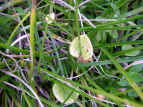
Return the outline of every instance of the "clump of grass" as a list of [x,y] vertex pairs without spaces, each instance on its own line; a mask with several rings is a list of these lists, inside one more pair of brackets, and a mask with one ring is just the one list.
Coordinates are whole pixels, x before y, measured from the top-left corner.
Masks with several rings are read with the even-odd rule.
[[11,18],[4,16],[1,15],[0,18],[1,22],[0,20],[0,35],[3,37],[7,35],[7,38],[4,39],[8,39],[8,36],[13,32],[11,31],[15,28],[11,27],[14,25],[14,22]]
[[[0,74],[1,78],[0,87],[1,106],[7,107],[12,106],[32,107],[63,106],[78,107],[108,106],[108,107],[113,106],[132,106],[139,107],[143,106],[142,102],[143,98],[142,87],[143,78],[142,71],[142,48],[143,50],[142,41],[143,43],[142,36],[142,16],[143,18],[142,11],[143,3],[139,1],[111,0],[98,0],[94,1],[86,0],[87,1],[79,0],[70,0],[69,2],[61,0],[51,1],[44,0],[39,2],[32,1],[24,2],[19,2],[16,6],[5,8],[8,12],[6,16],[0,16],[0,35],[2,39],[0,42]],[[91,62],[80,62],[70,54],[69,46],[72,40],[76,37],[80,37],[81,34],[86,34],[89,38],[93,47],[93,54]],[[55,13],[55,19],[48,23],[46,21],[47,14]],[[15,19],[18,23],[17,24],[7,16],[13,12],[14,11],[16,15]],[[72,97],[72,93],[73,93],[79,97],[77,98]],[[54,84],[59,87],[53,91]],[[69,101],[73,98],[75,102],[65,103]],[[22,10],[16,10],[20,5]],[[58,97],[63,100],[58,101]],[[57,96],[59,92],[61,96]]]

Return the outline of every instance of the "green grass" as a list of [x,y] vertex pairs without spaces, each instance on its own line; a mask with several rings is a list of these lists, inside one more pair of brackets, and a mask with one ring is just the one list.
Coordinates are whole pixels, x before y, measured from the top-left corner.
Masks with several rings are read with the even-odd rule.
[[[94,0],[74,0],[70,0],[66,2],[61,0],[57,0],[55,3],[49,0],[38,1],[34,0],[29,1],[21,0],[14,0],[10,2],[2,2],[0,6],[0,49],[0,102],[0,106],[4,107],[8,107],[12,105],[18,107],[60,107],[64,106],[73,107],[95,107],[93,106],[102,107],[118,107],[116,106],[123,107],[127,105],[138,107],[143,107],[143,74],[142,63],[143,45],[142,47],[143,39],[142,32],[143,27],[142,23],[143,21],[142,14],[143,2],[140,0]],[[93,48],[94,54],[91,62],[79,62],[77,58],[71,56],[69,51],[70,43],[75,37],[79,37],[83,34],[86,34],[91,41]],[[61,102],[57,99],[58,95],[54,95],[53,91],[53,85],[57,83],[60,87],[54,90],[60,90],[59,94],[64,90],[63,95],[59,95],[60,98],[65,98],[63,102]],[[45,19],[46,16],[51,13],[55,13],[55,18],[52,23],[48,24]],[[73,97],[71,93],[79,93],[79,97],[69,104],[64,104]],[[122,50],[125,45],[133,46],[133,48]],[[98,98],[97,95],[103,95],[105,99]],[[113,21],[108,21],[109,19]]]

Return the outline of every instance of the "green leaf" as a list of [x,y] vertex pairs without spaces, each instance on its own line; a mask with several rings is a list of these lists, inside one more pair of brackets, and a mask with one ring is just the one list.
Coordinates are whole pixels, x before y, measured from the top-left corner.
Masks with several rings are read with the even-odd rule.
[[130,72],[138,72],[142,70],[142,64],[137,64],[139,65],[133,65],[133,66],[130,70]]
[[[63,103],[64,101],[66,101],[65,104],[73,103],[78,98],[79,94],[75,92],[73,92],[72,90],[68,89],[68,88],[64,87],[56,83],[53,85],[53,92],[55,96],[59,101]],[[69,96],[72,93],[72,95],[71,96]],[[67,102],[66,99],[67,99]],[[73,93],[72,92],[73,92]],[[69,97],[69,98],[68,97]],[[67,99],[68,98],[68,99]]]
[[123,79],[118,83],[123,86],[128,86],[129,84],[127,80],[125,79]]
[[98,40],[102,40],[105,41],[107,37],[106,32],[104,31],[98,31],[96,35],[96,39]]
[[[15,7],[15,10],[19,13],[24,13],[25,12],[22,7]],[[24,17],[23,15],[19,17],[21,17],[22,20]]]
[[[124,55],[129,56],[135,56],[139,54],[139,51],[132,51],[134,52],[127,53]],[[134,48],[133,46],[129,45],[126,45],[122,46],[122,50],[124,50],[122,51]]]
[[128,96],[138,97],[138,94],[135,92],[130,92],[129,91]]
[[19,13],[23,13],[24,11],[22,7],[15,7],[15,10]]
[[138,83],[138,82],[142,82],[143,80],[143,78],[139,73],[135,72],[131,72],[130,75],[133,80]]
[[[117,6],[115,6],[117,5],[112,3],[110,4],[113,9],[115,12],[115,13],[114,17],[118,17],[120,14],[120,12]],[[117,9],[118,9],[118,10],[117,11]]]
[[118,37],[118,33],[117,30],[109,30],[109,34],[114,38],[117,38]]

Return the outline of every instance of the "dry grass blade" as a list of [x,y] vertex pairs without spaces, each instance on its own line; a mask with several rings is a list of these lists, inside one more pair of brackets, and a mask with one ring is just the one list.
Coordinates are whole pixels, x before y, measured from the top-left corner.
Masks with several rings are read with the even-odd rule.
[[18,90],[23,91],[33,98],[36,99],[36,98],[29,93],[27,91],[20,88],[12,84],[5,81],[2,82]]
[[15,69],[12,71],[10,72],[15,72],[17,68],[18,64],[16,60],[14,59],[12,55],[7,55],[1,51],[0,50],[0,54],[4,55],[4,56],[8,57],[14,61],[16,65],[15,64]]
[[44,107],[44,106],[39,98],[32,88],[20,78],[17,76],[11,73],[4,70],[1,70],[2,72],[13,77],[18,80],[26,86],[33,94],[37,100],[40,106],[40,107]]

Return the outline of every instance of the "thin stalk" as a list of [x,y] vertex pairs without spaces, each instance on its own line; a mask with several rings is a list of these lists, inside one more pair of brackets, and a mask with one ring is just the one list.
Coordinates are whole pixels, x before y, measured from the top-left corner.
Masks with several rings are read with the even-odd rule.
[[34,28],[36,16],[35,15],[35,11],[36,1],[34,0],[32,0],[31,16],[30,19],[30,44],[29,42],[30,46],[30,56],[31,60],[30,65],[30,74],[29,75],[30,79],[30,83],[32,83],[34,78],[33,79],[34,75],[34,68],[33,70],[34,66],[34,59],[35,55],[34,42],[35,38],[34,37]]
[[11,6],[15,5],[24,1],[27,1],[25,0],[10,0],[12,1],[8,2],[2,6],[0,8],[0,12],[4,11],[6,9]]
[[16,35],[14,35],[20,26],[21,24],[22,23],[29,17],[30,13],[31,12],[27,13],[27,15],[22,19],[21,23],[18,24],[13,31],[10,36],[7,43],[9,46],[10,44],[11,39]]
[[49,35],[51,39],[53,47],[55,51],[56,55],[59,65],[61,72],[62,76],[64,76],[64,71],[59,57],[59,52],[58,54],[57,48],[54,42],[52,35],[52,33],[48,30],[47,32]]
[[81,56],[82,54],[81,48],[80,37],[79,27],[79,23],[78,10],[78,0],[76,1],[74,0],[75,4],[75,9],[76,7],[75,14],[75,23],[76,31],[78,36],[78,40],[79,42],[78,43],[79,47],[80,51],[79,49]]

